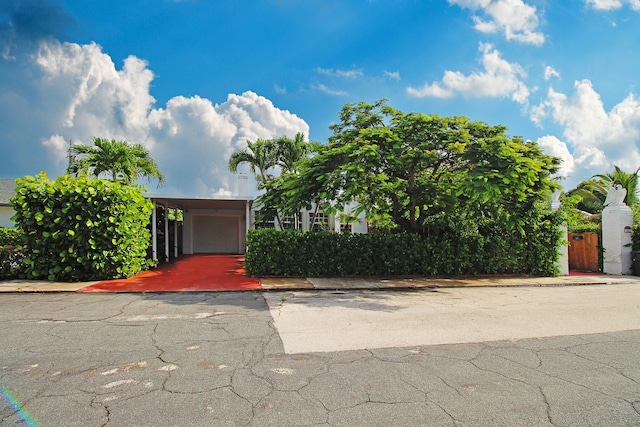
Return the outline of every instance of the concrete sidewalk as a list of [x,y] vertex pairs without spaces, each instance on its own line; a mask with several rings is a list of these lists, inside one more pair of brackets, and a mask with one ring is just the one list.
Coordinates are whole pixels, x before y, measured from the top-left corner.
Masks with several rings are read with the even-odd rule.
[[[423,277],[407,278],[347,278],[343,277],[319,278],[260,278],[261,290],[273,291],[286,290],[359,290],[393,289],[448,288],[475,287],[526,287],[595,285],[640,283],[640,277],[634,276],[592,275],[571,275],[554,277],[492,277],[470,278],[427,278]],[[75,292],[98,282],[54,282],[39,280],[13,280],[9,281],[0,281],[0,293],[5,292]]]

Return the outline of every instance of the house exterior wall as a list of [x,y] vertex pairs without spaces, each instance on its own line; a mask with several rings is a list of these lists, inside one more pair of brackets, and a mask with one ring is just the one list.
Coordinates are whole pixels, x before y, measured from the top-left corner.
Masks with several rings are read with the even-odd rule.
[[15,224],[11,219],[11,218],[15,213],[14,209],[10,206],[0,206],[0,227],[12,228],[16,225]]
[[[326,215],[321,211],[315,217],[317,225],[323,229],[332,232],[343,232],[348,230],[353,233],[367,233],[368,229],[367,222],[364,213],[359,214],[356,220],[348,224],[342,224],[337,216],[331,215]],[[304,231],[308,231],[312,229],[311,221],[314,216],[315,209],[312,205],[312,210],[301,210],[298,214],[297,229]],[[284,217],[283,224],[279,224],[275,217],[272,221],[265,225],[270,228],[280,229],[285,228],[293,228],[293,218]],[[251,220],[250,224],[252,228],[256,228],[255,223],[256,210],[251,210]]]

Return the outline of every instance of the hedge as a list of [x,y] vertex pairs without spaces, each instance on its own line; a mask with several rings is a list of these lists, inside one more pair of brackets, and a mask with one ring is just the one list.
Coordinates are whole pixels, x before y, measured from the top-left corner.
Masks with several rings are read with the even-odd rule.
[[0,246],[12,245],[13,246],[19,245],[23,243],[24,233],[20,229],[12,228],[8,228],[0,227]]
[[98,280],[131,276],[147,268],[151,264],[146,255],[152,237],[148,228],[152,206],[151,202],[145,198],[140,187],[125,185],[121,183],[85,177],[71,177],[66,175],[52,181],[43,173],[34,177],[27,177],[17,180],[16,194],[11,200],[16,213],[13,218],[17,227],[24,232],[26,249],[24,258],[25,278],[67,281]]
[[255,276],[380,276],[402,275],[441,276],[492,274],[527,274],[541,276],[550,276],[558,274],[558,251],[562,236],[553,217],[530,228],[527,237],[502,233],[486,236],[478,234],[458,235],[451,233],[443,233],[424,237],[417,234],[343,234],[324,232],[305,232],[293,230],[280,231],[272,229],[250,230],[247,236],[247,250],[245,264],[248,274]]

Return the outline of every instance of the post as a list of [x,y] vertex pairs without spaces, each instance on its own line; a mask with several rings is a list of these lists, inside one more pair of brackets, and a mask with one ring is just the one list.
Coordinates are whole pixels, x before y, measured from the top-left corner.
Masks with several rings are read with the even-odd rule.
[[152,258],[153,262],[157,264],[157,214],[156,205],[154,201],[152,212]]
[[165,262],[169,261],[169,241],[170,235],[169,237],[168,222],[168,206],[166,203],[164,206],[164,236],[165,258]]
[[174,258],[178,258],[178,211],[176,208],[175,212],[174,227]]
[[249,231],[251,224],[251,202],[247,199],[245,206],[245,239],[244,244],[242,249],[242,253],[246,253],[246,249],[247,247],[246,243],[247,235]]
[[603,270],[605,274],[624,275],[630,275],[632,263],[631,256],[631,245],[632,241],[631,236],[633,217],[632,211],[623,201],[626,195],[626,191],[619,185],[610,189],[605,202],[605,207],[602,214],[602,239],[604,251],[604,261]]

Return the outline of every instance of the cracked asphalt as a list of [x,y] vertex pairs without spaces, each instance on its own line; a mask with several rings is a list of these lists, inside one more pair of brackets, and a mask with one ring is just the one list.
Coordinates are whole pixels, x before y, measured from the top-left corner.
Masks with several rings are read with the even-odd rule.
[[623,285],[559,288],[523,288],[422,290],[409,292],[385,291],[230,293],[98,294],[0,294],[0,422],[0,426],[165,426],[284,425],[413,426],[640,426],[640,285]]

